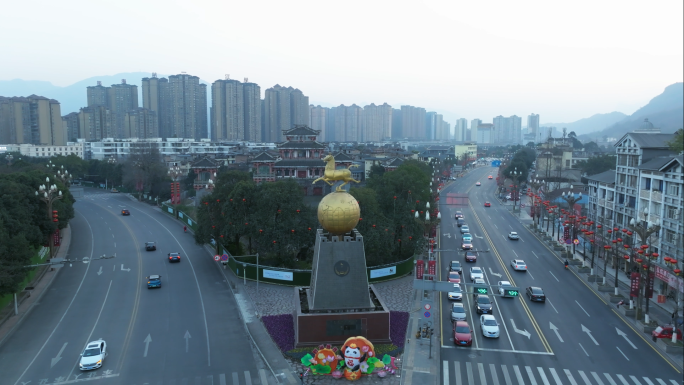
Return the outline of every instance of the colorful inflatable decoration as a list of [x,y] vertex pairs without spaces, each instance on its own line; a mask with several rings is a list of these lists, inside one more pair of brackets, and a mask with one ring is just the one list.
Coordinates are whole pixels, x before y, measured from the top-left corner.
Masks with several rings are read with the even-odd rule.
[[364,337],[358,336],[347,339],[340,351],[330,345],[321,345],[312,351],[313,355],[309,354],[305,355],[301,360],[302,364],[314,375],[330,375],[335,379],[344,378],[351,381],[360,379],[363,376],[371,375],[375,373],[378,377],[383,378],[390,374],[395,374],[397,369],[395,362],[395,358],[385,354],[382,359],[377,358],[375,352],[373,344]]

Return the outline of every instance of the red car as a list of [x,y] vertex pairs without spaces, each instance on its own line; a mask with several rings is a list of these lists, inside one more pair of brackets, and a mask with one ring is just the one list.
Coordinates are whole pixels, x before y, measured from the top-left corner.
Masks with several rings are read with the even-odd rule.
[[492,175],[490,175],[489,174],[488,179],[493,179]]
[[476,253],[471,251],[467,251],[465,255],[465,261],[468,262],[476,262],[477,260],[477,255]]
[[484,205],[484,207],[491,207],[491,206],[490,202],[485,202]]
[[458,272],[454,271],[452,271],[451,273],[450,271],[448,278],[448,282],[455,283],[460,283],[460,276]]
[[[652,336],[654,341],[658,338],[665,338],[672,339],[673,327],[672,325],[662,325],[664,326],[659,326],[652,332]],[[678,327],[677,332],[677,340],[682,340],[682,331]]]
[[472,346],[472,330],[469,325],[466,321],[457,321],[453,323],[454,344],[461,346]]
[[473,247],[471,242],[469,241],[463,241],[462,244],[462,249],[465,250],[469,250]]

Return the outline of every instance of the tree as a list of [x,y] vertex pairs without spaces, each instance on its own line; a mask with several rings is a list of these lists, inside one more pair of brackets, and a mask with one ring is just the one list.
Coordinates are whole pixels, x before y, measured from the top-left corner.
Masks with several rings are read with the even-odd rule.
[[379,178],[381,179],[385,172],[385,168],[384,167],[380,165],[374,164],[373,166],[372,164],[369,174],[369,179],[375,179]]
[[152,147],[150,143],[140,143],[135,147],[131,147],[131,153],[124,166],[123,183],[127,188],[138,191],[139,197],[144,193],[152,193],[154,189],[161,190],[159,184],[169,181],[167,168],[162,161],[160,152],[157,148]]
[[591,141],[586,143],[585,142],[584,147],[585,151],[589,153],[595,153],[602,152],[602,149],[593,141]]
[[678,154],[684,151],[684,140],[683,131],[681,127],[679,130],[678,130],[674,133],[674,137],[669,141],[667,143],[671,151],[672,151]]
[[592,157],[586,160],[581,161],[576,163],[575,167],[581,170],[588,175],[593,175],[609,170],[616,170],[616,159],[615,155],[607,154],[603,154],[601,155]]
[[529,142],[525,145],[530,148],[535,148],[535,143],[532,141]]
[[393,225],[392,221],[385,216],[380,207],[375,190],[368,188],[353,188],[350,189],[350,193],[359,202],[362,220],[357,224],[357,230],[364,236],[364,248],[368,265],[380,265],[392,259],[392,248],[393,238],[389,230]]

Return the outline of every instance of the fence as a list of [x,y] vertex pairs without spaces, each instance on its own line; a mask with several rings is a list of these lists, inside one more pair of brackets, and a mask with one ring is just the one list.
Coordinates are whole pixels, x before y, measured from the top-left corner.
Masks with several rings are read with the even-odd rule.
[[[259,264],[258,269],[260,282],[264,282],[289,286],[308,286],[311,281],[312,270],[278,268],[260,265]],[[376,283],[403,277],[413,272],[416,257],[415,256],[402,261],[378,266],[367,267],[367,272],[370,283]],[[223,263],[238,277],[255,281],[257,277],[257,265],[236,260],[229,252],[219,245],[220,252],[228,256],[228,260]],[[185,224],[192,229],[196,228],[197,224],[194,220],[181,211],[178,211],[178,218]],[[161,203],[162,210],[170,215],[175,216],[175,212],[174,208],[165,203]]]

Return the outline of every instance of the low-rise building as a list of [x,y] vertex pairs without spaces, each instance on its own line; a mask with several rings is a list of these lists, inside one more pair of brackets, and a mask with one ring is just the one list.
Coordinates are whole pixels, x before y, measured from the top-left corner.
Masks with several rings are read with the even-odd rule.
[[65,145],[60,146],[52,145],[17,144],[0,144],[0,153],[5,152],[17,152],[26,157],[44,157],[76,155],[80,158],[84,159],[85,147],[85,141],[79,141],[77,142],[69,142]]

